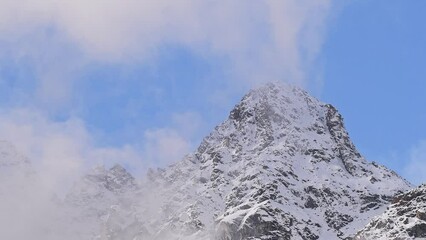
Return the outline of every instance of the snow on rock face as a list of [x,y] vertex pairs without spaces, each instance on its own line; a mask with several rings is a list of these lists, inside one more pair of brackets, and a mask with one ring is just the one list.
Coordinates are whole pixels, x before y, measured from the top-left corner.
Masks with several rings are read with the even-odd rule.
[[194,233],[206,232],[218,240],[237,239],[343,239],[353,234],[372,217],[382,212],[393,195],[409,189],[410,185],[393,172],[377,164],[367,162],[359,153],[351,141],[344,127],[342,117],[333,106],[321,103],[300,88],[269,84],[261,88],[250,91],[231,112],[229,118],[205,138],[195,153],[178,163],[165,170],[158,172],[154,179],[165,192],[173,195],[173,199],[164,203],[173,209],[165,229],[180,229],[187,235]]
[[426,239],[426,185],[424,184],[416,188],[403,194],[401,194],[395,197],[386,212],[379,216],[374,218],[369,224],[354,237],[354,240],[366,240],[375,239],[380,240],[407,239]]

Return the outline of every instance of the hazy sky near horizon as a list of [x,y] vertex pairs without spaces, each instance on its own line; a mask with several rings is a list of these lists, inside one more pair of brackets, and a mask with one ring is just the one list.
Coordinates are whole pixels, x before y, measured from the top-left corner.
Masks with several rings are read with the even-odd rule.
[[321,100],[335,105],[344,117],[347,128],[355,144],[368,160],[377,161],[393,169],[416,184],[426,180],[426,110],[426,33],[424,9],[426,5],[425,1],[383,0],[371,1],[293,0],[259,1],[198,1],[182,0],[170,1],[96,0],[88,2],[81,0],[70,1],[0,0],[0,139],[10,141],[33,160],[41,170],[54,173],[52,177],[71,176],[94,164],[124,163],[134,174],[142,173],[149,167],[164,166],[179,159],[194,149],[205,135],[226,118],[230,110],[249,89],[265,82],[280,81],[301,86]]

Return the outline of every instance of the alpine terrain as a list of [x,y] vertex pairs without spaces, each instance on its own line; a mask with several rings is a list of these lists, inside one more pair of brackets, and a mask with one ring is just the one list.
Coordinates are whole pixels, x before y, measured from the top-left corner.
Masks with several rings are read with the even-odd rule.
[[[343,118],[332,105],[320,102],[299,88],[277,84],[269,84],[251,91],[234,107],[225,121],[214,129],[202,142],[197,150],[178,162],[164,169],[150,170],[145,179],[137,181],[119,164],[111,168],[97,167],[77,181],[65,198],[54,202],[58,208],[55,222],[61,222],[64,226],[47,228],[45,239],[87,239],[172,240],[176,239],[247,240],[261,239],[280,240],[348,239],[369,223],[373,217],[382,214],[395,196],[410,189],[411,185],[392,171],[376,163],[366,161],[356,149],[344,127]],[[411,237],[409,230],[422,225],[424,212],[413,210],[418,198],[416,192],[411,192],[396,198],[388,211],[378,219],[373,220],[364,231],[367,236],[378,236],[393,223],[409,226],[405,232]],[[406,209],[404,213],[399,212],[400,206],[414,206]],[[421,188],[412,191],[424,192]]]

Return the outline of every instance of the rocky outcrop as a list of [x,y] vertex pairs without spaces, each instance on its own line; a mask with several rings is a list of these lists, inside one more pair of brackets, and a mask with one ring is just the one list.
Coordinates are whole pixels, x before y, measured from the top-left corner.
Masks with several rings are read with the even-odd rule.
[[412,190],[397,196],[393,199],[391,204],[385,213],[375,218],[363,229],[354,237],[354,240],[386,239],[390,240],[405,239],[421,239],[426,238],[426,185],[422,185]]

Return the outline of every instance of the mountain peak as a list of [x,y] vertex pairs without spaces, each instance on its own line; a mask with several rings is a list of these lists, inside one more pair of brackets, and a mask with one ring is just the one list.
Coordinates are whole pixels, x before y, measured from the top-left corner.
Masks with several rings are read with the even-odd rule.
[[99,201],[99,199],[108,198],[112,198],[121,194],[137,189],[137,185],[134,178],[125,168],[117,164],[107,170],[104,165],[97,166],[75,183],[71,191],[67,196],[67,201],[77,205],[82,205],[87,204],[88,201]]
[[276,94],[285,94],[289,92],[298,91],[305,92],[304,90],[300,88],[295,85],[287,84],[289,83],[277,82],[268,82],[268,83],[258,86],[250,90],[247,95],[258,94],[263,95],[267,95],[271,93]]
[[273,105],[280,103],[283,100],[292,102],[303,102],[308,99],[313,101],[317,100],[308,94],[310,93],[297,86],[285,83],[275,82],[271,82],[252,89],[243,97],[243,101],[247,100],[255,103],[261,102],[264,103],[269,103]]
[[108,177],[115,178],[123,177],[128,178],[133,178],[133,177],[123,166],[119,164],[115,164],[111,167],[108,169],[106,169],[105,165],[101,164],[94,167],[87,173],[85,177],[92,177],[97,176],[94,178],[99,179],[103,179]]
[[[217,205],[218,212],[225,212],[216,219],[216,233],[224,239],[239,239],[251,236],[267,236],[272,232],[282,233],[270,237],[275,239],[314,239],[318,238],[331,239],[341,238],[354,234],[354,230],[386,205],[392,195],[401,190],[406,190],[410,185],[394,173],[384,167],[366,161],[356,149],[344,126],[343,118],[333,106],[319,101],[300,88],[284,85],[268,84],[251,91],[233,108],[228,119],[217,127],[201,144],[194,155],[199,165],[198,175],[201,183],[215,189],[223,189],[215,196],[219,199],[226,195],[224,205]],[[288,233],[280,227],[295,221],[299,223],[291,227],[294,233]],[[266,217],[270,211],[287,217],[276,217],[273,221]],[[307,228],[298,228],[299,224]],[[325,231],[335,236],[326,235]],[[176,174],[167,173],[172,177]],[[198,171],[192,168],[191,172]],[[261,225],[266,228],[257,227]]]
[[121,192],[129,188],[133,188],[136,186],[134,177],[122,166],[118,164],[116,164],[109,169],[107,171],[104,166],[96,167],[98,168],[93,169],[91,173],[87,174],[84,178],[86,182],[89,182],[101,185],[102,186],[112,192]]
[[134,188],[136,185],[134,177],[122,166],[118,164],[115,164],[114,166],[110,168],[108,172],[108,177],[110,178],[106,178],[111,182],[107,185],[114,185],[113,189],[121,188],[123,187],[127,187]]
[[109,173],[115,176],[121,176],[126,175],[124,176],[132,177],[131,175],[122,165],[118,164],[114,164],[108,171],[109,171]]
[[[290,141],[298,141],[304,142],[303,145],[318,146],[318,148],[304,150],[308,152],[312,151],[316,152],[323,147],[319,143],[323,142],[323,146],[330,145],[324,139],[329,137],[334,146],[333,151],[337,157],[341,159],[346,170],[351,174],[363,175],[367,170],[362,166],[365,162],[350,139],[349,135],[344,126],[343,118],[334,106],[323,103],[311,96],[305,91],[297,87],[289,85],[276,83],[270,83],[252,90],[239,102],[230,113],[229,119],[238,131],[245,132],[256,131],[254,140],[263,138],[265,142],[272,142],[284,138]],[[302,143],[293,143],[299,145]]]
[[243,97],[239,104],[237,104],[231,112],[229,118],[238,121],[249,121],[261,123],[265,121],[256,121],[258,120],[263,120],[255,117],[261,117],[265,120],[271,120],[275,122],[278,122],[282,120],[286,117],[292,117],[295,121],[298,116],[300,120],[306,119],[306,115],[310,115],[317,114],[312,112],[313,109],[322,104],[319,101],[312,97],[305,91],[297,87],[285,84],[273,83],[269,83],[260,87],[253,89]]

